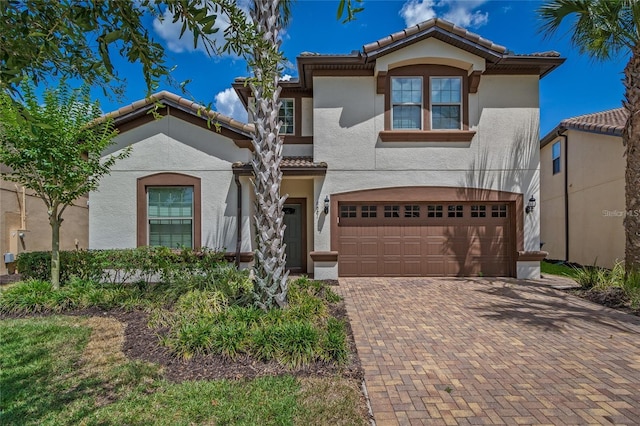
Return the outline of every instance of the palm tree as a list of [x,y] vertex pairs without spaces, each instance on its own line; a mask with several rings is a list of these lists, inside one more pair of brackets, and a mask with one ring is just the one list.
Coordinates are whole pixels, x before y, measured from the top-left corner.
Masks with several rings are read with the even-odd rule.
[[640,24],[640,1],[634,0],[553,0],[546,3],[537,10],[542,20],[541,31],[548,36],[556,33],[565,19],[573,16],[571,43],[582,52],[598,60],[607,60],[622,53],[630,53],[630,58],[624,70],[625,97],[623,104],[628,116],[622,137],[626,150],[627,165],[625,176],[627,214],[624,221],[625,231],[625,263],[627,271],[640,269]]
[[283,242],[285,228],[283,206],[287,197],[280,194],[282,175],[280,165],[282,158],[282,140],[279,136],[280,123],[278,118],[280,89],[278,85],[282,61],[280,31],[289,14],[288,2],[281,3],[277,0],[256,0],[251,11],[252,19],[260,38],[255,41],[248,61],[253,70],[254,76],[249,83],[256,102],[251,107],[255,131],[253,137],[254,154],[252,162],[254,177],[256,242],[254,273],[258,306],[266,310],[276,305],[281,308],[286,305],[288,271],[286,267],[285,246]]

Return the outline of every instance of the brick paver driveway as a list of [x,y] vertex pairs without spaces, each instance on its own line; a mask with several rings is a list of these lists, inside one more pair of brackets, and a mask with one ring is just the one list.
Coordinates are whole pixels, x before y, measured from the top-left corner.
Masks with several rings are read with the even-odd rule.
[[495,279],[340,278],[339,292],[345,297],[375,419],[378,425],[396,424],[640,424],[640,319],[595,305],[540,284]]

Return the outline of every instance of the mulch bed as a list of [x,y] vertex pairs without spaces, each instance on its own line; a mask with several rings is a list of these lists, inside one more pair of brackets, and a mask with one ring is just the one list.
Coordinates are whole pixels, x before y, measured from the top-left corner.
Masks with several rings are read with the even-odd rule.
[[[349,350],[350,354],[346,365],[336,365],[323,362],[318,362],[296,369],[285,367],[275,362],[264,362],[246,356],[233,360],[217,355],[198,355],[186,360],[177,357],[166,348],[160,345],[160,335],[167,330],[154,330],[148,327],[148,314],[141,311],[104,310],[95,308],[85,310],[67,311],[60,314],[68,315],[112,317],[126,324],[123,352],[129,359],[149,362],[159,364],[163,369],[165,378],[173,382],[196,380],[231,379],[253,378],[265,376],[294,375],[300,377],[327,377],[336,375],[361,381],[365,376],[357,353],[344,302],[331,305],[331,314],[337,318],[346,320]],[[0,314],[0,319],[13,318],[36,317],[51,315],[51,313],[16,315]]]
[[582,289],[570,289],[566,291],[574,295],[592,302],[633,315],[640,316],[640,309],[635,309],[631,308],[629,299],[625,295],[623,290],[618,287],[610,287],[605,290],[598,290],[592,289],[588,290]]

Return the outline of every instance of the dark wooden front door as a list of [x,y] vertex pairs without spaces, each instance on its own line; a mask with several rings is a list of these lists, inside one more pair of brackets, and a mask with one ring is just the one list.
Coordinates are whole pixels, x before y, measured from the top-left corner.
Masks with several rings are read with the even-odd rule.
[[306,259],[307,255],[306,250],[306,199],[288,199],[286,204],[283,205],[284,215],[284,223],[286,226],[284,238],[287,268],[293,272],[306,273]]

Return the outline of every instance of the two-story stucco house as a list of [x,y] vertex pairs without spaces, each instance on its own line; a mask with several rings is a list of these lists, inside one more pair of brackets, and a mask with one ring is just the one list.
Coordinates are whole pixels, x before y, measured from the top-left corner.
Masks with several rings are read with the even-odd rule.
[[597,264],[602,267],[612,268],[617,261],[624,260],[625,243],[624,218],[626,214],[625,193],[625,175],[626,165],[625,148],[622,142],[622,134],[628,115],[624,108],[610,110],[564,119],[541,140],[541,205],[541,240],[544,244],[543,249],[549,253],[549,258],[569,261],[585,265]]
[[[503,47],[444,21],[433,19],[362,47],[360,51],[344,55],[301,54],[297,59],[299,78],[281,83],[284,152],[282,193],[289,195],[285,209],[288,266],[294,271],[313,273],[318,280],[343,276],[496,276],[539,277],[539,210],[530,202],[539,198],[539,80],[563,62],[556,52],[516,56]],[[205,119],[196,114],[198,106],[165,91],[154,98],[167,106],[158,121],[145,114],[153,103],[144,100],[113,113],[121,132],[116,150],[132,144],[132,157],[119,162],[90,199],[90,248],[106,248],[154,244],[220,247],[247,262],[253,249],[250,126],[219,116],[220,132],[208,128]],[[233,85],[245,105],[251,102],[249,90],[239,80]]]

